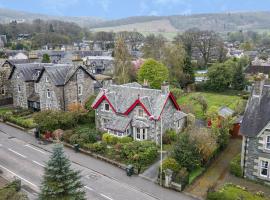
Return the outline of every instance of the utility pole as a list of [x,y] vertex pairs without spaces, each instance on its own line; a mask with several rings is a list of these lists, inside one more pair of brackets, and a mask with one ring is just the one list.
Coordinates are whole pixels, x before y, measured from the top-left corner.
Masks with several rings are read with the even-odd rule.
[[160,115],[161,123],[160,139],[161,144],[160,157],[160,174],[161,172],[160,177],[160,185],[162,186],[163,171],[162,166],[163,155],[162,154],[163,148],[162,139],[163,125],[162,115]]

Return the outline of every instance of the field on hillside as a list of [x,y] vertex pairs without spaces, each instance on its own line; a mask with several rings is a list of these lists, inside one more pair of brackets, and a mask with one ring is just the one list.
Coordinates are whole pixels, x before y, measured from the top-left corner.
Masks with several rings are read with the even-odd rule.
[[93,31],[111,31],[115,32],[126,31],[137,31],[142,33],[145,35],[147,35],[151,33],[158,34],[160,33],[161,34],[168,38],[172,38],[173,37],[177,34],[178,30],[172,26],[171,22],[167,19],[162,19],[164,20],[157,20],[148,22],[136,23],[127,25],[123,25],[112,27],[99,28],[91,29]]

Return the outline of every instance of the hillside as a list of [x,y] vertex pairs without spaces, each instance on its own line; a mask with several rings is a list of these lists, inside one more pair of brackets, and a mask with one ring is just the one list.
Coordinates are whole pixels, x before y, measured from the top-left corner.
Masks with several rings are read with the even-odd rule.
[[[156,17],[152,16],[152,17],[147,16],[133,17],[116,20],[101,22],[91,27],[94,30],[134,30],[141,30],[142,27],[148,27],[147,32],[171,32],[172,28],[178,31],[184,31],[188,29],[196,27],[205,30],[212,30],[218,32],[225,32],[243,30],[268,30],[270,22],[270,12],[243,12],[239,13],[227,13],[209,14],[183,15]],[[156,23],[159,21],[165,22],[167,23]]]
[[77,17],[57,16],[52,16],[40,14],[26,12],[22,11],[18,11],[4,8],[0,8],[0,23],[8,23],[13,20],[23,20],[26,22],[30,22],[34,20],[34,19],[53,20],[59,20],[63,21],[72,22],[76,23],[81,26],[86,27],[94,26],[102,22],[104,22],[104,20],[96,17],[87,16],[83,17]]

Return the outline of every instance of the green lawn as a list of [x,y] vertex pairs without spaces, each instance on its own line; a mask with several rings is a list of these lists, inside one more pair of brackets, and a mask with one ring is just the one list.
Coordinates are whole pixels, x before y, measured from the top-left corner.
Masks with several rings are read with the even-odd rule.
[[262,197],[252,193],[248,191],[241,188],[242,187],[231,185],[233,184],[229,184],[225,186],[220,190],[209,195],[208,198],[210,200],[215,199],[232,200],[236,200],[240,199],[247,200],[266,200],[267,198]]
[[203,95],[206,99],[208,104],[208,108],[215,106],[217,107],[226,106],[232,109],[235,109],[236,106],[239,101],[243,101],[241,97],[236,94],[238,93],[234,91],[231,91],[222,93],[200,92],[193,92],[186,95],[178,99],[178,102],[181,108],[181,104],[182,106],[191,104],[194,110],[196,118],[202,119],[204,118],[203,113],[200,106],[201,105],[195,104],[189,99],[194,95]]
[[1,107],[0,110],[0,114],[2,114],[6,112],[12,111],[12,109],[11,108]]
[[198,176],[202,174],[205,168],[201,167],[199,167],[197,168],[190,173],[189,178],[189,184],[191,184]]

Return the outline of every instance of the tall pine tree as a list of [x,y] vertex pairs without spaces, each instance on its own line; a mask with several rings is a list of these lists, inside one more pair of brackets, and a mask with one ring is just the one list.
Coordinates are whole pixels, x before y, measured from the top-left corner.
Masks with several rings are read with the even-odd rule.
[[60,144],[54,147],[52,155],[45,168],[45,172],[42,183],[41,188],[41,192],[39,198],[41,200],[85,200],[85,193],[83,190],[83,186],[80,180],[81,176],[79,175],[79,171],[73,171],[71,168],[71,163],[64,154],[63,148]]

